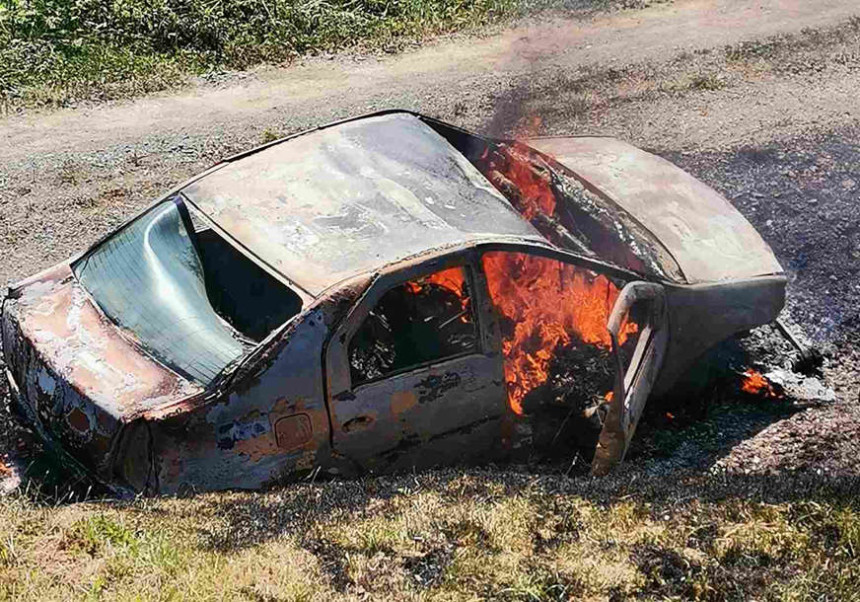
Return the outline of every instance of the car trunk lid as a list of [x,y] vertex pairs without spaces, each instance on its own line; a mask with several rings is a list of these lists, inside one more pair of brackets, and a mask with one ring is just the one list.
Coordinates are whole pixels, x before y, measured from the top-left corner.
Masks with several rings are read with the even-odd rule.
[[664,244],[680,267],[689,284],[745,279],[774,274],[782,274],[783,270],[767,244],[749,222],[719,193],[668,161],[616,139],[599,137],[567,137],[563,138],[537,138],[527,141],[530,146],[551,156],[581,178],[583,182],[627,211]]

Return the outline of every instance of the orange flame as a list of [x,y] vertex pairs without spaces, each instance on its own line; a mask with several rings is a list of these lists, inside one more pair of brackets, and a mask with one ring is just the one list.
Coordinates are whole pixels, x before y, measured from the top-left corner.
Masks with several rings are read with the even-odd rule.
[[[510,408],[517,414],[522,414],[522,401],[527,393],[548,380],[550,363],[557,348],[570,344],[574,336],[584,343],[608,349],[612,343],[606,324],[619,293],[618,288],[604,276],[596,274],[586,269],[555,260],[521,253],[505,252],[488,252],[483,257],[483,265],[491,298],[499,313],[511,322],[513,329],[503,338],[502,348],[505,359],[504,368]],[[623,344],[630,334],[638,332],[638,325],[626,320],[619,334],[619,344]]]
[[459,267],[453,267],[435,273],[425,278],[424,282],[436,284],[453,292],[462,298],[464,290],[465,280],[464,270]]
[[752,369],[748,369],[742,374],[741,387],[741,391],[749,394],[772,398],[779,398],[781,395],[767,378],[758,371]]
[[410,292],[414,294],[421,292],[426,284],[435,284],[455,293],[459,296],[463,296],[463,291],[465,280],[463,269],[459,267],[454,267],[443,270],[417,280],[409,281],[404,284]]
[[[451,267],[432,274],[419,280],[408,281],[404,285],[411,294],[419,294],[427,284],[434,284],[439,286],[456,294],[460,301],[461,306],[464,311],[468,309],[470,301],[465,288],[465,273],[463,268],[459,267]],[[466,322],[469,318],[464,315],[461,319]]]
[[[501,342],[505,359],[505,376],[510,407],[516,414],[522,414],[522,400],[532,390],[548,381],[550,363],[558,347],[568,345],[576,338],[584,343],[607,349],[612,345],[606,325],[610,313],[619,294],[618,288],[604,276],[554,260],[515,253],[496,252],[485,254],[483,262],[492,300],[498,311],[513,324],[513,331]],[[479,169],[511,202],[523,217],[541,229],[537,218],[541,216],[554,217],[557,203],[549,171],[530,159],[530,149],[521,143],[513,142],[486,150],[479,163]],[[619,335],[619,344],[623,344],[630,334],[638,332],[638,325],[626,320]],[[538,118],[530,122],[522,121],[517,132],[521,138],[541,126]],[[605,399],[611,401],[611,391]]]
[[536,170],[529,158],[529,149],[520,143],[515,142],[492,154],[487,162],[488,151],[482,159],[486,162],[480,167],[482,172],[499,190],[504,190],[508,182],[516,187],[517,194],[508,198],[524,218],[530,221],[540,214],[551,216],[555,213],[557,200],[551,186],[549,171]]

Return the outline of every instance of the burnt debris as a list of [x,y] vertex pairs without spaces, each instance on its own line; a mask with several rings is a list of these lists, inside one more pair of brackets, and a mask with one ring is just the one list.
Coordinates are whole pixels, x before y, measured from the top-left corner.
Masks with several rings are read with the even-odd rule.
[[475,351],[477,347],[476,329],[472,312],[470,293],[461,268],[452,268],[420,280],[409,281],[388,291],[370,312],[352,340],[349,351],[351,375],[354,384],[366,382],[397,373],[407,368],[419,366],[438,358],[449,357]]

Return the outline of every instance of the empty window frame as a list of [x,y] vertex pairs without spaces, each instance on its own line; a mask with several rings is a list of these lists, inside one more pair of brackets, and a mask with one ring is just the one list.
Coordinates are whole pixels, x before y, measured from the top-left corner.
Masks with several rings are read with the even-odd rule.
[[228,366],[238,361],[272,330],[297,314],[302,306],[299,295],[273,278],[207,226],[198,215],[194,220],[180,196],[176,196],[153,207],[101,243],[73,265],[74,274],[111,321],[130,332],[149,354],[186,378],[208,386]]
[[411,280],[393,287],[384,294],[369,313],[351,340],[349,346],[349,356],[352,387],[424,365],[478,351],[477,328],[473,313],[472,292],[468,270],[463,267],[452,267],[421,278]]

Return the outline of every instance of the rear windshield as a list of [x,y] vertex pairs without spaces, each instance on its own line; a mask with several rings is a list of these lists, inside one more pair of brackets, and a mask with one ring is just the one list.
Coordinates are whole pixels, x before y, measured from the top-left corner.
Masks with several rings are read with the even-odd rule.
[[514,141],[493,140],[470,134],[447,125],[430,120],[429,124],[467,158],[495,188],[500,191],[514,208],[554,245],[580,255],[602,260],[638,273],[674,281],[684,281],[680,267],[662,243],[622,208],[612,201],[586,188],[575,174],[559,163],[522,143]]
[[275,328],[301,311],[302,298],[242,254],[198,216],[194,220],[182,198],[177,196],[152,208],[106,240],[74,264],[74,274],[109,318],[120,327],[130,331],[148,353],[186,378],[208,385],[228,366],[237,361]]

